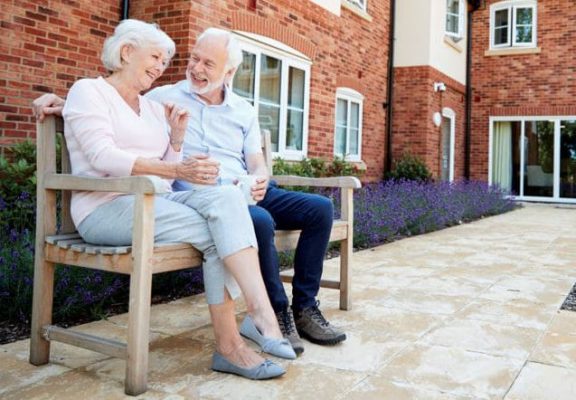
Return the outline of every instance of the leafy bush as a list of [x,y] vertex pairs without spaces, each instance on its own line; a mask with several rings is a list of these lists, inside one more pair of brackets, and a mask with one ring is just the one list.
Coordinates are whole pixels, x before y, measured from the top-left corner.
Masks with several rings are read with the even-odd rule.
[[332,161],[327,161],[317,158],[306,158],[297,162],[288,162],[278,157],[279,158],[274,159],[273,170],[273,175],[293,175],[307,177],[322,177],[345,176],[361,176],[361,172],[357,166],[342,159],[337,157]]
[[35,175],[36,169],[36,149],[34,144],[29,141],[23,141],[7,150],[9,153],[8,157],[0,156],[0,228],[7,230],[15,229],[20,232],[26,229],[33,231],[35,226],[35,205],[36,179]]
[[421,181],[427,181],[431,179],[431,174],[423,160],[416,156],[409,153],[404,153],[401,158],[395,161],[393,169],[385,177],[389,179],[398,179]]

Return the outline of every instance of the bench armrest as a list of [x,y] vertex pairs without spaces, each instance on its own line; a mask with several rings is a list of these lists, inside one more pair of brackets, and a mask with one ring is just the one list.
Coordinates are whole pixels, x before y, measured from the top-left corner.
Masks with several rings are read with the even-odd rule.
[[276,176],[272,176],[270,179],[275,181],[282,186],[301,186],[324,187],[332,187],[356,189],[361,188],[361,183],[358,178],[350,176],[335,177],[317,178],[283,175]]
[[113,192],[140,194],[154,194],[166,192],[164,183],[161,178],[154,176],[134,176],[118,178],[106,178],[82,177],[69,174],[46,174],[44,177],[44,185],[45,189],[65,190]]

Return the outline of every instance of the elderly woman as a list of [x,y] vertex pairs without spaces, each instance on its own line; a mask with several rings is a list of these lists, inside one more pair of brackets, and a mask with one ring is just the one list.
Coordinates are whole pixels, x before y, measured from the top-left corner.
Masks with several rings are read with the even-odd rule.
[[[67,142],[74,174],[99,177],[137,175],[155,175],[164,179],[167,194],[157,196],[155,202],[155,242],[187,242],[203,252],[206,295],[215,332],[216,344],[212,368],[218,371],[233,373],[253,379],[264,379],[279,376],[285,372],[283,368],[263,358],[247,346],[238,333],[232,299],[238,295],[240,286],[246,300],[249,315],[242,328],[270,354],[292,359],[295,355],[288,341],[283,339],[265,290],[258,263],[256,239],[247,207],[238,187],[211,185],[218,171],[218,163],[205,157],[182,159],[181,149],[188,119],[188,113],[174,104],[160,104],[141,96],[162,74],[175,50],[174,42],[155,25],[135,20],[125,20],[118,25],[113,35],[105,41],[102,60],[110,76],[78,80],[71,89],[63,110]],[[88,242],[105,245],[126,245],[131,243],[134,196],[115,193],[75,192],[72,198],[72,217],[80,235]],[[194,190],[173,193],[170,188],[173,179],[181,179],[205,185],[196,185]]]

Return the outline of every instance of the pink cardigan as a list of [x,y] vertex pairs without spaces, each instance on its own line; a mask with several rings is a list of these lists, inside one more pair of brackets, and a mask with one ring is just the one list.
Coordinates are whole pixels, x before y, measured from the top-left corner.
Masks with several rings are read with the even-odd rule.
[[[105,79],[100,77],[95,79],[83,79],[76,82],[72,87],[68,95],[63,112],[65,124],[65,133],[73,175],[96,177],[119,177],[130,176],[135,161],[138,157],[159,159],[167,161],[178,161],[182,159],[182,152],[175,152],[169,144],[169,129],[162,105],[139,95],[140,107],[140,116],[134,111]],[[101,205],[117,197],[121,193],[99,192],[83,192],[73,192],[71,206],[71,213],[76,227],[94,210]],[[171,186],[172,180],[164,180],[168,191]]]

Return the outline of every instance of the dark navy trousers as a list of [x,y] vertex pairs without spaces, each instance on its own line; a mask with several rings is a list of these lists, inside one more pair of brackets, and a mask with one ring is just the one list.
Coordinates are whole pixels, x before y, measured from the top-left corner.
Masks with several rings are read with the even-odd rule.
[[323,263],[333,222],[333,206],[331,200],[323,196],[286,190],[277,187],[274,181],[270,183],[265,198],[253,206],[248,206],[253,221],[259,249],[259,258],[262,274],[269,297],[275,312],[281,311],[290,304],[279,275],[279,259],[274,242],[274,230],[302,230],[295,252],[292,307],[296,311],[315,305],[323,269]]

